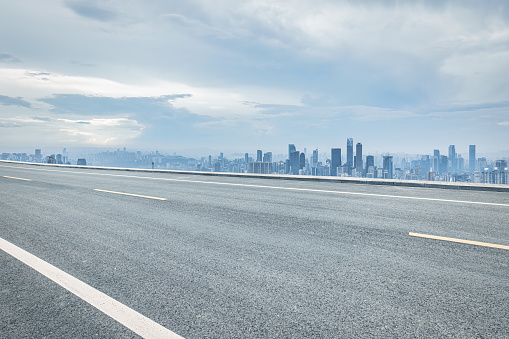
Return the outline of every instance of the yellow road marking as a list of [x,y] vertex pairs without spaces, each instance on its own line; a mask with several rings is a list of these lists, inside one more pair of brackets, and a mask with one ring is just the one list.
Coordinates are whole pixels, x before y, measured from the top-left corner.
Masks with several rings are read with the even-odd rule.
[[466,240],[446,237],[431,235],[416,233],[409,232],[410,236],[439,240],[453,242],[468,244],[487,247],[502,249],[509,250],[509,246],[489,243],[476,241]]
[[6,176],[2,176],[5,178],[20,180],[27,181],[33,181],[30,179],[21,178]]
[[133,194],[128,193],[111,191],[99,189],[94,189],[94,191],[110,193],[116,194],[123,195],[131,196],[144,198],[158,200],[165,201],[168,199],[162,198],[149,196]]

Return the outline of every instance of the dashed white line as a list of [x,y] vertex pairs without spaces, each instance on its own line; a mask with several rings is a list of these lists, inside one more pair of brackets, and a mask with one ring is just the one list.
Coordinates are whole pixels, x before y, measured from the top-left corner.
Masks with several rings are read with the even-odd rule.
[[182,337],[112,298],[74,277],[41,259],[5,240],[0,237],[0,249],[14,257],[82,299],[102,312],[144,338],[182,338]]
[[71,171],[44,169],[26,168],[11,166],[0,166],[3,167],[11,167],[29,170],[35,170],[53,172],[59,172],[77,174],[95,175],[100,176],[121,177],[139,179],[155,180],[179,182],[184,182],[204,184],[232,186],[258,188],[298,191],[322,193],[332,194],[364,196],[413,200],[430,201],[454,203],[481,205],[509,207],[509,204],[458,200],[433,198],[406,196],[390,195],[369,193],[353,192],[329,190],[276,186],[260,185],[222,182],[182,179],[178,179],[154,177],[149,177],[128,175],[91,172],[93,173]]
[[17,180],[28,181],[33,181],[30,179],[20,178],[16,177],[6,176],[2,176],[5,178],[13,179]]
[[156,200],[166,201],[168,199],[156,197],[143,195],[134,194],[121,192],[112,191],[99,189],[94,189],[94,191],[110,193],[114,194],[123,195],[129,196],[138,197]]

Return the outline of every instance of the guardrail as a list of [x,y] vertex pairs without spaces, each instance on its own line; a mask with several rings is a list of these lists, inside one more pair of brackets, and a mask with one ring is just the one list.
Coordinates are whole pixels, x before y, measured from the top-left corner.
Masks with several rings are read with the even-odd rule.
[[24,162],[5,160],[0,160],[3,163],[13,163],[37,166],[46,166],[66,168],[79,168],[101,170],[110,170],[140,172],[161,173],[212,176],[235,177],[266,179],[291,180],[306,181],[316,181],[336,183],[362,184],[369,185],[381,185],[411,187],[449,189],[487,191],[505,192],[509,192],[509,185],[490,184],[455,182],[427,181],[411,180],[386,179],[346,177],[317,176],[299,175],[263,174],[241,173],[219,172],[187,171],[177,170],[146,169],[92,166],[53,164]]

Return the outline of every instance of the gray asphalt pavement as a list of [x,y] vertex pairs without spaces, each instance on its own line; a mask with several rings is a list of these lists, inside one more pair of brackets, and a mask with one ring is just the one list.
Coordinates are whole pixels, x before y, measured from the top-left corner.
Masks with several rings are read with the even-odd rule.
[[[416,337],[509,338],[509,251],[505,250],[408,236],[413,232],[505,245],[509,245],[509,193],[274,180],[45,167],[1,163],[0,168],[0,237],[46,261],[186,338],[303,338]],[[136,338],[134,333],[0,249],[0,338],[42,337],[73,338],[104,337]],[[94,189],[165,198],[165,201],[98,191]]]

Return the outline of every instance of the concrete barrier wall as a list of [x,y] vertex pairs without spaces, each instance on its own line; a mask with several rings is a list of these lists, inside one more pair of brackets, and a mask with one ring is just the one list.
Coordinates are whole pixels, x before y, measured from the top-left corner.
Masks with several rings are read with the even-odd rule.
[[77,168],[101,170],[109,170],[139,172],[179,174],[207,176],[237,177],[266,179],[290,180],[309,181],[316,181],[336,183],[361,184],[368,185],[381,185],[428,188],[453,189],[485,191],[509,192],[509,185],[486,184],[457,182],[425,181],[413,180],[380,179],[364,178],[342,177],[313,176],[266,174],[236,173],[214,172],[191,171],[148,169],[125,168],[111,167],[89,166],[70,165],[35,163],[1,160],[0,163],[13,163],[37,166],[47,166],[65,168]]

